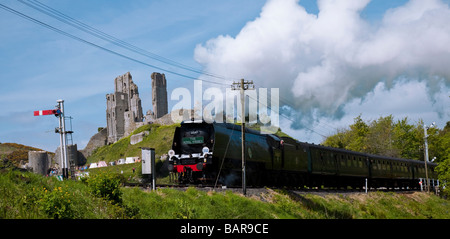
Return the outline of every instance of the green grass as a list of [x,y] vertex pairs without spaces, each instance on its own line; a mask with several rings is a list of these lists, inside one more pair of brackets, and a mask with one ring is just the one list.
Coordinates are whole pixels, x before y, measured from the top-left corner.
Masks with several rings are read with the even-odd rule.
[[[121,199],[115,202],[109,201],[93,194],[88,181],[58,181],[53,177],[45,177],[31,173],[3,167],[0,171],[0,218],[9,218],[13,219],[26,218],[30,219],[41,218],[70,218],[91,219],[104,218],[108,219],[121,218],[164,219],[350,219],[407,219],[440,218],[450,219],[450,201],[426,193],[416,192],[408,194],[373,192],[366,194],[329,194],[325,196],[310,194],[296,194],[283,190],[268,190],[262,195],[246,197],[228,190],[220,192],[202,191],[195,188],[190,188],[185,191],[168,188],[158,189],[154,191],[147,191],[140,188],[120,188],[121,194]],[[117,173],[104,171],[103,173],[117,175]]]
[[[167,154],[168,150],[170,150],[172,143],[173,136],[176,128],[180,124],[175,124],[167,126],[163,126],[156,124],[148,124],[150,125],[145,125],[137,129],[129,136],[125,137],[121,139],[117,142],[113,144],[101,147],[95,150],[93,154],[86,160],[88,164],[95,162],[104,161],[108,162],[115,161],[121,158],[141,156],[141,147],[146,147],[155,148],[156,159],[165,154]],[[130,139],[131,135],[137,134],[144,131],[150,131],[150,134],[144,137],[143,141],[137,144],[133,145],[130,144]]]
[[4,171],[0,173],[0,218],[5,219],[44,219],[55,218],[59,214],[61,218],[90,218],[94,219],[107,218],[121,218],[124,210],[113,204],[100,198],[93,197],[84,183],[69,180],[62,182],[53,177],[48,178],[31,173],[14,170]]

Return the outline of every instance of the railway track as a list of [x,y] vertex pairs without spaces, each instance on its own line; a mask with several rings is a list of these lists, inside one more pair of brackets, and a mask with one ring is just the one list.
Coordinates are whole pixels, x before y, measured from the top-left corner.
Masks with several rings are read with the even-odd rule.
[[[247,195],[253,195],[270,190],[283,190],[291,193],[300,194],[314,194],[318,195],[335,194],[362,193],[366,193],[365,189],[347,189],[325,188],[306,188],[284,187],[251,187],[247,186]],[[155,188],[172,188],[176,189],[185,190],[193,187],[199,190],[206,191],[224,191],[228,190],[232,191],[236,193],[242,193],[242,187],[236,186],[228,187],[230,186],[216,185],[218,186],[203,184],[157,184]],[[366,192],[382,192],[409,193],[419,192],[421,190],[419,189],[387,188],[370,188]],[[151,189],[151,183],[124,183],[123,186],[128,187],[140,187],[146,189]]]

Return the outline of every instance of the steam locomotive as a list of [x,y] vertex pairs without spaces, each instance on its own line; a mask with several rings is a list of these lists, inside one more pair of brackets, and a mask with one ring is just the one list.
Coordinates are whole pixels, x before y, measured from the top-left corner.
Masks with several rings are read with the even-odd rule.
[[[395,158],[368,154],[301,142],[288,137],[282,137],[272,134],[263,134],[257,131],[245,128],[246,148],[246,181],[248,186],[253,186],[340,187],[362,188],[367,180],[370,187],[377,188],[382,187],[395,188],[393,187],[414,188],[419,187],[419,179],[424,179],[426,175],[424,162],[415,160]],[[241,126],[227,123],[209,123],[194,120],[181,122],[181,127],[177,127],[175,131],[171,150],[169,150],[169,171],[177,174],[179,183],[217,183],[228,186],[241,185],[242,178],[241,139]],[[436,164],[430,162],[426,164],[429,177],[433,183],[438,178],[435,170]]]

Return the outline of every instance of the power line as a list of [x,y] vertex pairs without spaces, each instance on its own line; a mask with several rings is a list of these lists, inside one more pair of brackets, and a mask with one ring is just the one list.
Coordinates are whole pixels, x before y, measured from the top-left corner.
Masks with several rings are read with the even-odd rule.
[[170,70],[153,65],[117,52],[101,46],[89,41],[76,36],[57,28],[36,19],[18,11],[8,7],[0,3],[0,7],[16,15],[35,23],[46,28],[68,37],[78,41],[97,48],[104,51],[140,64],[154,68],[163,71],[171,73],[178,76],[194,80],[197,79],[213,84],[223,85],[227,84],[200,79],[198,77],[194,77],[183,74]]
[[[57,19],[78,29],[129,50],[134,52],[162,62],[166,64],[208,76],[221,79],[227,79],[227,78],[210,73],[196,70],[193,68],[152,53],[116,38],[68,16],[50,7],[35,0],[35,2],[42,7],[27,3],[22,0],[17,0],[39,11]],[[7,11],[23,18],[41,26],[78,41],[94,47],[109,53],[137,63],[176,75],[187,79],[196,80],[196,79],[213,84],[227,86],[228,84],[205,80],[198,77],[194,77],[153,65],[120,53],[89,41],[52,26],[50,25],[0,3],[0,7]],[[303,127],[321,136],[326,137],[326,136],[308,127],[304,126]],[[284,118],[294,123],[296,121],[283,114],[279,114]],[[283,97],[285,101],[285,105],[291,106],[287,102]],[[270,106],[264,105],[270,109]],[[258,99],[255,100],[260,103]]]
[[133,52],[150,58],[166,64],[196,73],[201,74],[215,78],[222,79],[228,79],[226,78],[215,74],[200,70],[194,68],[172,60],[148,51],[126,42],[104,32],[88,25],[69,16],[55,9],[36,0],[25,1],[23,0],[17,0],[20,2],[38,11],[69,25],[89,34],[101,39],[109,42],[115,45],[126,49]]

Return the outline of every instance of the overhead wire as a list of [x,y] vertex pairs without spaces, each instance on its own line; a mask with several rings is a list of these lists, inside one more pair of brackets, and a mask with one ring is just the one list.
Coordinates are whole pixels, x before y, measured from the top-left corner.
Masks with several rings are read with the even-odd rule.
[[217,75],[209,72],[203,71],[187,65],[183,64],[153,53],[117,38],[100,30],[99,30],[73,18],[55,9],[36,0],[16,0],[30,7],[55,19],[78,29],[91,35],[133,52],[172,66],[196,73],[201,74],[215,78],[220,79],[226,80],[226,77]]
[[104,51],[115,55],[129,60],[146,66],[160,70],[166,72],[182,77],[194,80],[198,79],[212,84],[223,85],[227,84],[206,80],[198,78],[200,77],[195,77],[184,74],[179,73],[174,71],[153,65],[131,57],[99,45],[74,35],[52,26],[25,14],[6,6],[0,3],[1,8],[25,19],[51,30],[68,37],[78,41],[94,47]]
[[[81,22],[63,13],[36,0],[25,1],[23,0],[16,0],[38,11],[80,30],[96,37],[133,52],[150,58],[169,65],[175,67],[195,73],[218,79],[227,80],[229,81],[232,78],[227,78],[223,76],[200,70],[194,68],[177,62],[150,52],[131,44]],[[115,51],[99,45],[69,33],[58,28],[50,25],[0,3],[1,8],[25,19],[70,38],[112,54],[146,66],[150,67],[182,77],[193,80],[199,80],[213,84],[225,86],[230,86],[222,82],[211,81],[195,77],[180,73],[145,62]],[[303,127],[321,136],[326,137],[326,136],[308,127],[303,125]],[[283,114],[278,114],[293,123],[297,123],[293,119]],[[292,107],[287,100],[281,97],[287,106]],[[270,109],[272,108],[264,104],[262,104]],[[258,99],[255,100],[261,104]]]

